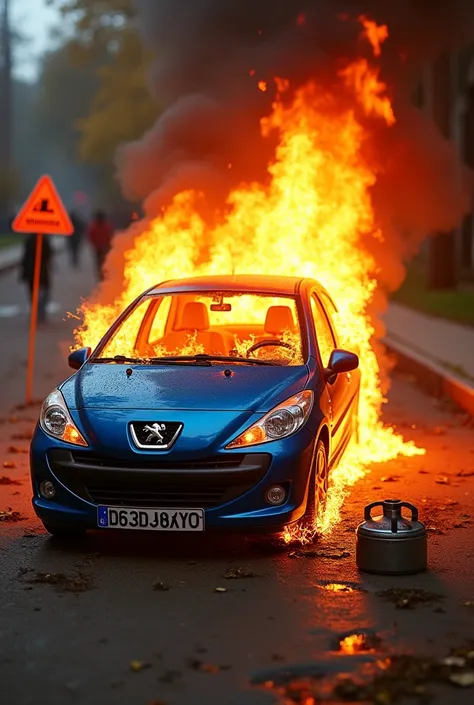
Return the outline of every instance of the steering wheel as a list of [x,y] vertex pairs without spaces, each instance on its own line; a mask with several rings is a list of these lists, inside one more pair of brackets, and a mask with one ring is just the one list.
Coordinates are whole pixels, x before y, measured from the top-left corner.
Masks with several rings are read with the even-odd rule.
[[263,340],[252,345],[246,352],[246,357],[250,357],[250,354],[263,347],[272,346],[278,346],[290,349],[293,347],[288,343],[277,339],[269,339],[267,340]]

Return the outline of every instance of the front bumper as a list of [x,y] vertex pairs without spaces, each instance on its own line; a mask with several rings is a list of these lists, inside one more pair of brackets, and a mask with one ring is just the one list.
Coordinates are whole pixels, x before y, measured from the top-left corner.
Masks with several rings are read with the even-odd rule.
[[[32,441],[30,459],[33,494],[33,506],[38,517],[48,524],[67,528],[98,529],[97,506],[110,506],[164,508],[186,508],[199,507],[205,509],[205,529],[211,529],[278,532],[284,526],[298,520],[305,513],[309,473],[314,447],[314,438],[305,427],[289,438],[237,452],[221,451],[209,457],[190,458],[145,456],[141,454],[133,454],[126,457],[75,447],[52,439],[38,427]],[[283,505],[275,507],[266,504],[265,490],[273,484],[283,484],[287,490],[287,499]],[[51,479],[56,488],[55,500],[46,500],[39,493],[40,482]]]

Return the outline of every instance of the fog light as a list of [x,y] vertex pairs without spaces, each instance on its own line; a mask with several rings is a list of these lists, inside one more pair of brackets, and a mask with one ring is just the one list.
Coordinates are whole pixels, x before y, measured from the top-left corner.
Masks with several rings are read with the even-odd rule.
[[46,499],[51,499],[55,496],[56,492],[54,484],[50,480],[46,480],[41,483],[39,489],[42,496]]
[[269,487],[266,493],[266,501],[273,506],[277,506],[283,504],[286,498],[286,493],[284,487],[277,485]]

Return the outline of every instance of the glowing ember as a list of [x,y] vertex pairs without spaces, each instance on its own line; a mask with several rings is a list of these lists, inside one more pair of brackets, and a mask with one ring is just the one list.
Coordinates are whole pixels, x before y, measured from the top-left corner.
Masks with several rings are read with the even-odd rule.
[[268,87],[266,82],[262,80],[258,82],[258,87],[260,91],[265,92],[267,91]]
[[[341,74],[342,89],[329,95],[312,82],[298,89],[292,100],[283,102],[280,94],[288,90],[288,82],[276,81],[279,93],[270,116],[262,120],[262,134],[280,137],[274,159],[268,168],[268,184],[243,184],[229,195],[225,214],[211,228],[200,215],[196,206],[201,194],[191,191],[180,193],[156,219],[146,222],[144,231],[136,236],[133,249],[126,251],[121,295],[110,303],[87,303],[82,306],[83,324],[76,332],[76,344],[95,346],[119,313],[146,288],[166,279],[199,275],[233,273],[282,274],[316,278],[328,289],[340,310],[336,321],[342,346],[359,354],[362,374],[358,442],[350,447],[339,466],[332,471],[329,495],[325,513],[318,518],[317,530],[327,534],[339,519],[339,510],[349,487],[365,474],[370,463],[390,460],[400,454],[411,455],[424,453],[411,443],[407,443],[390,428],[384,428],[379,418],[384,400],[380,385],[380,367],[372,345],[374,327],[367,311],[376,289],[376,264],[363,244],[366,239],[383,237],[376,226],[371,199],[371,189],[377,181],[377,173],[363,154],[363,148],[370,139],[370,132],[357,117],[357,103],[367,115],[392,125],[395,120],[389,99],[375,69],[362,59],[346,67]],[[315,531],[302,535],[296,528],[285,532],[285,541],[311,539]],[[346,94],[349,89],[355,93],[354,106],[348,107]],[[377,34],[379,43],[374,44],[375,53],[384,37]]]

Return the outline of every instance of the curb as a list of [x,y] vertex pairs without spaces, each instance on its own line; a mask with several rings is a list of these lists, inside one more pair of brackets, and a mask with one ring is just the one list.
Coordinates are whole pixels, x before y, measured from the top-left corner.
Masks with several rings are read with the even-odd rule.
[[392,339],[388,336],[382,340],[388,351],[394,354],[397,368],[404,372],[414,375],[419,386],[436,398],[448,398],[462,410],[474,416],[474,387],[470,385],[460,377],[447,372],[443,366],[432,361],[399,342]]

